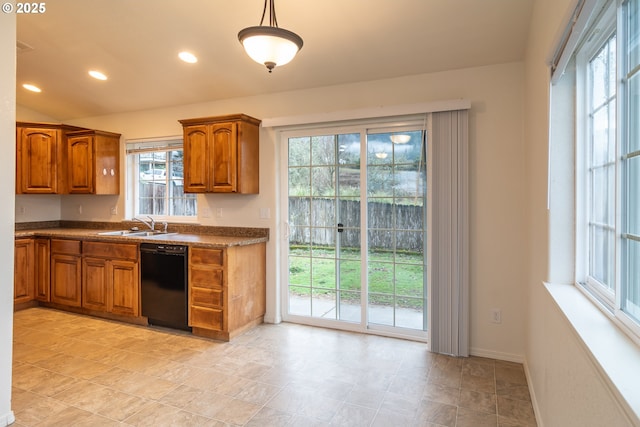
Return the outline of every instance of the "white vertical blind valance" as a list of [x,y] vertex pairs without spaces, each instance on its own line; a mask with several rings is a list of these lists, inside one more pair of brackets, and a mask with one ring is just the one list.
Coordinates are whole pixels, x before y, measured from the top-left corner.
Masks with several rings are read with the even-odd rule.
[[432,150],[432,217],[430,229],[432,234],[431,296],[430,326],[431,330],[431,351],[456,356],[469,356],[469,254],[468,179],[468,110],[453,111],[433,113],[431,138]]
[[557,37],[556,46],[549,60],[549,64],[551,69],[551,82],[555,84],[562,76],[568,63],[576,48],[582,39],[586,31],[609,1],[610,0],[574,0],[575,4],[571,12],[566,20],[567,24],[561,34]]

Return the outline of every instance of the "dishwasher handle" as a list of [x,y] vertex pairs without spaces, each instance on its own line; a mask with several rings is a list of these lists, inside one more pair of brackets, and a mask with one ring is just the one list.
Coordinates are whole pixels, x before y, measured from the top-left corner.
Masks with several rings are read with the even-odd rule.
[[182,256],[187,255],[188,247],[183,245],[174,245],[158,244],[140,243],[140,253],[148,253],[170,255],[175,255]]

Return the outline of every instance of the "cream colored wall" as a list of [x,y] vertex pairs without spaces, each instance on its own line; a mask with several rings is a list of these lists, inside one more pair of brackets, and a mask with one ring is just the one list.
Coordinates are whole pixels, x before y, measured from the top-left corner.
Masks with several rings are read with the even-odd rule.
[[542,281],[549,280],[550,254],[549,245],[554,244],[554,236],[550,234],[549,218],[547,208],[547,172],[549,109],[549,71],[547,61],[570,12],[575,6],[576,0],[537,0],[534,4],[534,10],[526,59],[525,102],[525,147],[527,190],[526,211],[529,215],[526,219],[527,265],[526,294],[527,298],[526,359],[530,385],[533,389],[539,425],[547,427],[596,426],[626,426],[630,424],[591,360],[565,318],[544,288]]
[[[182,131],[177,119],[243,112],[259,118],[266,118],[464,98],[471,100],[470,129],[471,223],[471,345],[473,353],[511,360],[522,360],[524,352],[524,290],[523,284],[524,256],[524,208],[523,83],[524,72],[522,62],[492,66],[285,93],[76,120],[73,124],[123,133],[124,139],[177,135]],[[261,133],[260,178],[262,191],[256,196],[222,195],[199,196],[199,207],[223,208],[223,218],[198,218],[204,224],[271,228],[271,237],[268,247],[268,300],[267,321],[279,321],[277,272],[278,238],[281,234],[277,212],[277,175],[278,149],[274,132],[263,129]],[[64,196],[62,200],[62,219],[110,220],[109,209],[114,202],[112,197]],[[502,308],[502,325],[491,324],[489,313],[492,308]],[[272,219],[266,220],[259,219],[259,208],[271,209]],[[118,199],[119,213],[123,212],[124,198]],[[77,214],[77,204],[83,204],[83,215]]]
[[0,229],[0,269],[3,279],[0,285],[0,426],[6,426],[15,420],[11,408],[12,351],[13,309],[13,275],[14,265],[13,261],[14,247],[13,243],[14,227],[14,216],[15,160],[15,90],[16,78],[15,74],[16,30],[16,20],[15,15],[2,13],[0,17],[0,55],[3,59],[0,63],[0,138],[3,155],[0,159],[0,180],[3,184],[0,188],[0,197],[2,201]]

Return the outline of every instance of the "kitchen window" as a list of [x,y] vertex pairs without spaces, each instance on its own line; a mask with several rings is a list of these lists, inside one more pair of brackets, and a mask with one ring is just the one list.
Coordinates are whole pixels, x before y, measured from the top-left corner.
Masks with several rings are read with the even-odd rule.
[[185,194],[184,189],[183,147],[181,138],[163,138],[151,140],[133,140],[127,141],[128,192],[131,196],[129,205],[133,216],[149,216],[160,219],[185,220],[197,217],[197,199],[195,194]]
[[640,223],[640,81],[640,18],[639,14],[640,0],[628,0],[616,8],[616,2],[608,2],[597,20],[586,34],[585,40],[576,53],[577,141],[576,159],[577,281],[621,322],[637,334],[640,333]]

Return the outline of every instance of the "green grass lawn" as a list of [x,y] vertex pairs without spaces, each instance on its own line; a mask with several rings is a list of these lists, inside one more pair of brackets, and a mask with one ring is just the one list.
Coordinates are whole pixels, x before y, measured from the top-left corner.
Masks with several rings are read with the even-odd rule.
[[[315,247],[311,250],[307,247],[291,247],[289,254],[289,280],[290,292],[300,295],[309,295],[310,291],[315,296],[332,295],[340,288],[342,300],[352,300],[359,303],[361,286],[360,279],[360,250],[342,249],[340,253],[340,261],[336,262],[335,249]],[[423,298],[423,255],[418,253],[380,251],[369,253],[368,281],[369,285],[369,299],[372,304],[391,305],[396,304],[402,307],[421,308]],[[340,282],[338,287],[336,269],[340,268]]]

